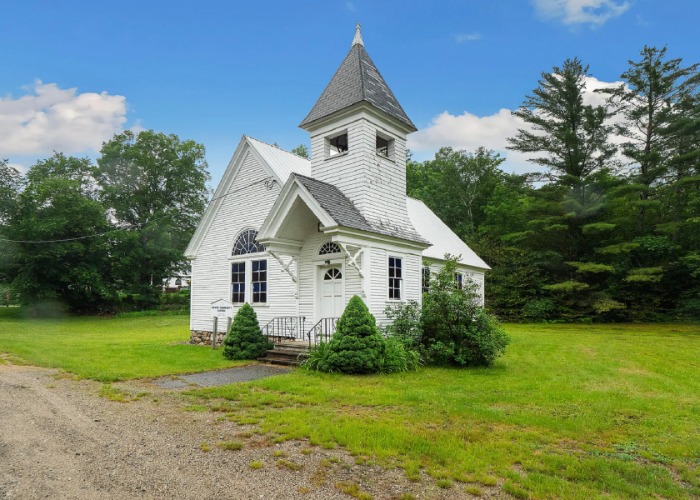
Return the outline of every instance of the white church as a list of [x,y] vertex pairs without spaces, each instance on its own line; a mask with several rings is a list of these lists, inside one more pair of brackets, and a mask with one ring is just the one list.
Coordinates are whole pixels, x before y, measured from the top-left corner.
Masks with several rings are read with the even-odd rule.
[[411,300],[420,302],[427,285],[426,277],[441,266],[447,253],[459,257],[457,281],[473,280],[483,297],[484,272],[490,268],[422,202],[406,196],[406,136],[417,130],[384,80],[365,49],[358,24],[351,49],[300,127],[310,134],[311,156],[309,160],[249,137],[242,138],[187,249],[186,256],[191,262],[191,330],[193,343],[208,343],[213,329],[212,303],[222,299],[233,304],[233,312],[244,303],[252,304],[264,333],[273,337],[304,340],[330,335],[352,295],[361,296],[379,323],[386,322],[386,306]]

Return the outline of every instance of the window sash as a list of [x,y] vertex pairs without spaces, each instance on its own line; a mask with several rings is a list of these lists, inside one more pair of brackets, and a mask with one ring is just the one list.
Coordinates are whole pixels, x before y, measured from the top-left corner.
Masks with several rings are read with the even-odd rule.
[[246,274],[246,269],[245,262],[232,262],[231,292],[232,302],[235,303],[245,303]]
[[422,289],[422,293],[427,293],[429,292],[430,284],[430,269],[428,266],[424,266],[423,268],[422,266],[422,284],[421,282]]
[[396,257],[389,257],[388,276],[388,296],[390,300],[401,300],[402,290],[402,258]]
[[252,298],[252,303],[267,303],[267,260],[263,259],[264,260],[255,260],[251,262],[252,272],[251,282]]

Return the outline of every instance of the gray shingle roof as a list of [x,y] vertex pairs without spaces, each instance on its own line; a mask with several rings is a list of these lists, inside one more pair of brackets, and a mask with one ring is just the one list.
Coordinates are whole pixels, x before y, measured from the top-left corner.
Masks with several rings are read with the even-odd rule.
[[355,43],[316,103],[307,116],[300,124],[302,128],[315,121],[358,103],[365,101],[416,131],[415,126],[398,102],[361,43]]
[[370,232],[421,243],[429,243],[414,230],[386,224],[374,225],[367,221],[350,200],[336,186],[299,174],[292,174],[309,192],[318,202],[321,206],[335,221],[340,226]]

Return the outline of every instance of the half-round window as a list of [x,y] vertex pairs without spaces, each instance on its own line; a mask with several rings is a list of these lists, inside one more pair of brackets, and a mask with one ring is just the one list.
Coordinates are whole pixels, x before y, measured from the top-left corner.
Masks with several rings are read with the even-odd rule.
[[257,231],[253,230],[245,230],[237,237],[234,243],[232,253],[233,256],[264,252],[266,249],[264,245],[256,241]]
[[325,255],[338,253],[342,252],[338,244],[334,242],[325,242],[321,247],[319,251],[319,255]]
[[335,268],[331,268],[325,273],[324,278],[325,281],[329,281],[342,279],[342,273],[339,269]]

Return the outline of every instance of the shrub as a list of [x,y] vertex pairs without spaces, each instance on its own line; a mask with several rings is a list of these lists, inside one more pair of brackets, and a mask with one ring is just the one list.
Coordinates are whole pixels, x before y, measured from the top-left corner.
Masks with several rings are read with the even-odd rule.
[[223,353],[226,358],[234,360],[256,359],[264,355],[267,350],[272,348],[273,344],[262,334],[254,309],[249,304],[245,303],[238,311],[234,318],[228,333],[224,340],[224,349]]
[[443,269],[435,276],[431,278],[429,293],[425,294],[421,316],[423,331],[420,342],[424,357],[429,364],[449,364],[461,366],[491,365],[504,351],[510,339],[494,317],[485,311],[479,304],[473,286],[466,286],[462,289],[458,288],[455,282],[456,259],[450,258]]
[[[329,342],[320,344],[310,350],[309,356],[303,363],[304,367],[311,370],[356,374],[401,372],[417,368],[421,362],[417,350],[404,343],[404,338],[398,335],[384,339],[379,332],[375,320],[360,297],[354,296],[349,302],[338,323],[336,331]],[[415,303],[414,310],[418,307]]]
[[381,370],[385,347],[385,343],[378,330],[375,319],[359,296],[353,296],[346,307],[337,324],[336,330],[328,344],[325,362],[328,371],[334,371],[353,374],[360,374],[375,373]]
[[404,372],[417,369],[421,363],[419,352],[403,343],[398,337],[387,337],[385,340],[385,348],[380,371],[383,373]]
[[386,306],[385,313],[390,323],[384,327],[385,336],[394,338],[401,342],[404,346],[416,349],[420,344],[420,340],[422,335],[421,316],[421,307],[417,302],[412,300],[402,304]]

